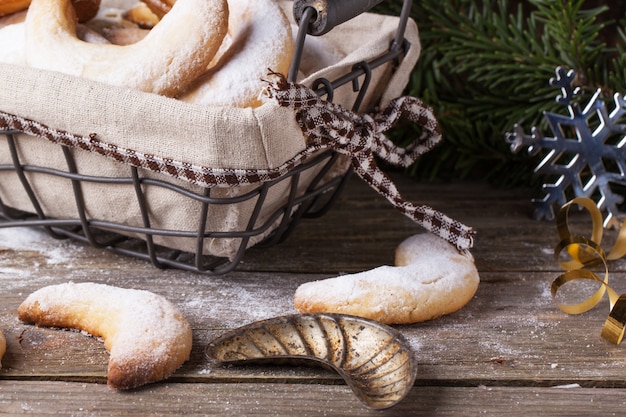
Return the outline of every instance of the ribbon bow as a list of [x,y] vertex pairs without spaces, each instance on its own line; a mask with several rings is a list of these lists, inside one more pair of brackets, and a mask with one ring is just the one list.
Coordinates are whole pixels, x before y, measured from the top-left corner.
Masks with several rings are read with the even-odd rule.
[[[431,149],[442,139],[441,131],[431,108],[415,97],[401,97],[392,101],[383,109],[370,114],[359,114],[348,110],[339,105],[321,99],[314,91],[302,85],[289,82],[280,74],[273,74],[276,78],[269,82],[268,91],[269,96],[275,98],[280,106],[292,108],[296,113],[296,119],[308,141],[308,146],[316,149],[331,148],[339,153],[348,155],[358,176],[389,201],[401,212],[432,233],[446,240],[462,251],[472,247],[475,233],[471,228],[425,205],[414,205],[403,198],[393,182],[376,164],[375,155],[392,164],[408,168],[420,156]],[[405,148],[398,147],[384,135],[401,117],[406,117],[423,128],[422,135]]]

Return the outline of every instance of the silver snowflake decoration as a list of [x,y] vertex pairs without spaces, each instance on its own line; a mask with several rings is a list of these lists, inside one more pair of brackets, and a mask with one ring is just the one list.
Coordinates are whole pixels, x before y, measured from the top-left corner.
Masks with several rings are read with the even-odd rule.
[[530,155],[537,155],[541,149],[549,151],[535,169],[536,174],[544,175],[554,181],[543,185],[544,198],[532,200],[536,207],[535,218],[551,220],[555,217],[554,206],[561,206],[574,197],[588,197],[595,201],[599,209],[606,213],[604,227],[617,226],[624,213],[619,210],[619,206],[625,199],[616,189],[620,187],[626,187],[626,117],[626,97],[615,93],[613,110],[609,113],[598,89],[584,109],[574,100],[580,91],[572,85],[577,74],[572,70],[568,71],[559,67],[556,71],[556,78],[550,79],[550,84],[561,89],[561,95],[557,96],[557,102],[567,107],[569,116],[545,112],[544,116],[554,136],[546,137],[534,126],[530,135],[526,134],[520,126],[516,125],[513,132],[506,135],[506,140],[511,146],[511,151],[515,153],[526,147]]

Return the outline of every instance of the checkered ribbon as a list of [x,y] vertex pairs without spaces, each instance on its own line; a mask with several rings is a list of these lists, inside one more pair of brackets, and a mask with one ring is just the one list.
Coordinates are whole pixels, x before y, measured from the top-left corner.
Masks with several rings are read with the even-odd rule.
[[[316,149],[331,148],[337,152],[351,157],[352,165],[359,177],[387,199],[401,212],[432,233],[444,239],[462,250],[472,248],[475,231],[470,228],[427,206],[412,204],[403,198],[393,182],[376,164],[375,155],[392,164],[404,167],[411,165],[420,156],[434,147],[442,139],[439,125],[430,108],[419,99],[412,97],[403,97],[393,100],[386,108],[372,114],[359,114],[347,110],[340,106],[321,99],[315,92],[304,86],[288,82],[281,74],[274,74],[273,80],[269,81],[268,94],[277,100],[279,105],[293,109],[296,113],[296,118],[304,134],[308,139],[309,148]],[[397,147],[383,133],[391,128],[401,117],[405,117],[423,128],[423,134],[406,148]]]
[[[461,250],[470,249],[473,245],[474,230],[427,206],[416,206],[404,200],[393,183],[375,164],[374,154],[391,163],[407,167],[441,140],[441,135],[438,124],[429,107],[416,98],[404,97],[394,100],[383,110],[374,114],[357,114],[346,110],[339,106],[321,99],[311,90],[303,86],[287,82],[283,76],[275,74],[274,80],[268,82],[268,94],[276,99],[280,105],[294,109],[296,118],[309,142],[308,147],[278,167],[263,169],[237,169],[206,167],[157,155],[140,152],[100,140],[97,134],[77,135],[66,131],[55,129],[38,122],[0,111],[0,130],[15,130],[46,139],[57,144],[96,153],[124,164],[147,169],[204,187],[222,186],[227,187],[261,183],[279,178],[318,153],[322,149],[330,149],[349,156],[357,174],[403,213],[429,231],[454,245]],[[423,135],[406,148],[397,147],[382,134],[394,125],[401,117],[406,117],[423,128]]]

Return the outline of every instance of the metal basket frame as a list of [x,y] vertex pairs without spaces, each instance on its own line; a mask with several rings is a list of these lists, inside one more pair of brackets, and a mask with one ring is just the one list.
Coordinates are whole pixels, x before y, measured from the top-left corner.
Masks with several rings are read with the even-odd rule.
[[[41,227],[56,240],[70,238],[90,245],[148,261],[157,268],[173,268],[208,275],[226,274],[236,268],[254,236],[265,235],[270,228],[278,224],[257,247],[271,246],[285,240],[301,219],[320,217],[328,211],[348,180],[351,171],[328,180],[324,177],[344,157],[331,150],[325,151],[276,179],[262,183],[250,192],[234,197],[212,197],[212,187],[206,187],[199,194],[169,181],[141,176],[140,169],[128,165],[128,176],[114,178],[81,174],[77,172],[74,156],[67,146],[61,145],[67,166],[66,170],[30,165],[21,161],[17,149],[18,134],[24,132],[13,130],[0,130],[0,135],[5,135],[11,157],[11,163],[0,165],[0,171],[15,171],[32,205],[34,213],[22,212],[9,207],[0,199],[0,227]],[[121,223],[87,218],[85,201],[81,188],[81,182],[132,184],[143,221],[143,226],[132,226]],[[412,1],[404,0],[397,33],[387,53],[370,61],[358,63],[350,72],[335,80],[317,79],[311,88],[331,102],[336,88],[350,82],[357,95],[352,110],[358,111],[369,85],[372,69],[392,61],[398,62],[410,46],[404,36]],[[201,205],[197,222],[197,231],[152,228],[145,194],[145,187],[163,187],[196,201]],[[28,179],[27,173],[57,176],[71,181],[73,197],[78,213],[78,219],[63,219],[47,217]],[[207,215],[211,205],[235,204],[256,198],[253,211],[243,231],[206,231]],[[284,181],[288,182],[289,193],[284,203],[261,225],[255,225],[269,190]],[[298,70],[308,31],[308,23],[314,19],[315,9],[307,8],[299,24],[294,54],[288,78],[294,80]],[[204,240],[215,238],[240,239],[234,256],[228,258],[204,254]],[[192,254],[155,245],[153,237],[157,235],[195,239],[196,250]],[[302,193],[298,192],[303,173],[311,168],[320,170]],[[129,237],[125,233],[142,236],[142,238]]]

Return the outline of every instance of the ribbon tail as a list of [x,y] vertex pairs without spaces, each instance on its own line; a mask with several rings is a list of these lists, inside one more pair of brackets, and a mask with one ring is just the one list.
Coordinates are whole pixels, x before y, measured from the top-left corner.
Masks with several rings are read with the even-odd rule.
[[357,158],[353,159],[352,164],[358,176],[389,201],[402,213],[430,232],[452,244],[462,251],[472,248],[475,234],[473,229],[425,205],[415,205],[405,200],[401,195],[393,182],[375,163],[373,156],[370,152],[369,155],[362,154]]
[[[304,86],[286,82],[283,76],[269,85],[270,97],[275,97],[279,105],[291,108],[296,112],[296,118],[305,136],[309,138],[309,145],[319,147],[327,146],[352,158],[352,164],[360,178],[388,200],[401,212],[435,235],[449,242],[462,251],[473,247],[474,230],[429,207],[414,205],[404,200],[390,178],[377,167],[374,158],[374,154],[395,165],[408,166],[424,153],[428,151],[441,140],[440,128],[431,108],[422,101],[411,97],[402,97],[391,102],[385,109],[372,115],[360,115],[344,109],[340,106],[320,99],[313,91]],[[402,117],[406,117],[423,128],[422,136],[405,148],[394,145],[383,133],[390,128]]]

